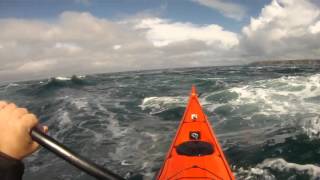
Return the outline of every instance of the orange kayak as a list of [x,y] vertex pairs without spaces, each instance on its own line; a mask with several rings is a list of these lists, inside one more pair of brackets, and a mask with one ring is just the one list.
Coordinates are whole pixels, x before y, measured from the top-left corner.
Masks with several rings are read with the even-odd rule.
[[181,121],[175,137],[168,152],[162,167],[158,174],[157,179],[160,180],[193,179],[203,179],[226,180],[234,180],[234,177],[231,171],[228,163],[224,156],[223,152],[206,116],[202,110],[201,106],[198,99],[195,87],[193,85],[188,105]]

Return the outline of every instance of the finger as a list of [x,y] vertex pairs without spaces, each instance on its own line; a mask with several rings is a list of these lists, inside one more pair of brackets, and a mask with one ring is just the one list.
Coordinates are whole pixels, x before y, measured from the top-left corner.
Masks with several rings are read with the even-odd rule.
[[22,117],[23,115],[28,114],[28,110],[24,108],[18,108],[16,109],[15,109],[13,113],[18,119]]
[[28,152],[27,150],[28,154],[26,156],[33,153],[34,152],[39,149],[39,145],[40,146],[37,142],[33,141],[32,142],[29,147]]
[[17,106],[13,103],[8,104],[7,106],[5,106],[3,110],[6,111],[11,111],[17,108]]
[[36,116],[33,114],[28,113],[28,114],[23,115],[21,118],[21,123],[25,123],[24,124],[29,130],[29,131],[38,124],[38,120]]
[[9,104],[5,101],[0,101],[0,110],[7,106]]
[[47,133],[48,131],[48,126],[42,126],[42,129],[44,133]]
[[36,151],[39,147],[39,144],[37,142],[33,141],[31,145],[31,150],[32,152]]

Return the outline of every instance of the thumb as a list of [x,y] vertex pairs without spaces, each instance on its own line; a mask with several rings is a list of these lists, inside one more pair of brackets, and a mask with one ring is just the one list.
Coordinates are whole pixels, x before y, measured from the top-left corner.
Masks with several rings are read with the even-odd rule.
[[33,141],[32,141],[30,145],[26,150],[26,152],[24,156],[23,157],[23,158],[26,157],[34,152],[39,148],[39,144],[37,142]]
[[33,141],[30,147],[31,154],[32,153],[35,151],[39,148],[39,144],[37,142]]
[[45,133],[49,132],[48,131],[48,126],[42,126],[42,131]]
[[[32,141],[29,147],[28,154],[28,155],[31,154],[37,150],[38,150],[40,145],[35,141],[32,140]],[[47,126],[43,126],[39,128],[43,131],[41,132],[47,133],[48,131],[48,127]]]

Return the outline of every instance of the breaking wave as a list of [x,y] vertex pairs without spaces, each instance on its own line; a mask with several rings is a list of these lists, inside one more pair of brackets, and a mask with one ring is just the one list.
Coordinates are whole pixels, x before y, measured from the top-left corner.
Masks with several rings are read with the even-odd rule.
[[306,179],[315,180],[319,179],[320,175],[320,167],[312,164],[300,164],[288,162],[285,160],[281,158],[276,158],[272,159],[266,159],[261,163],[255,166],[256,167],[247,168],[249,169],[240,168],[236,170],[236,174],[237,178],[242,179],[250,180],[261,179],[271,180],[282,179]]
[[60,87],[71,85],[81,85],[85,84],[85,77],[87,76],[74,76],[76,75],[69,77],[57,77],[51,78],[47,81],[46,86],[50,86],[55,87],[55,86]]
[[[282,126],[293,125],[301,126],[302,130],[311,137],[320,137],[320,74],[316,74],[309,76],[283,76],[279,78],[255,81],[251,82],[247,84],[228,88],[221,90],[205,93],[200,99],[201,103],[208,112],[214,112],[223,120],[229,120],[226,122],[234,123],[234,119],[241,119],[241,123],[246,127],[263,127],[267,125],[281,124]],[[176,97],[165,97],[148,97],[144,98],[140,106],[142,110],[146,110],[153,115],[159,114],[165,112],[172,113],[172,110],[185,107],[187,99],[187,97],[176,96]]]
[[[320,75],[318,70],[311,67],[298,67],[291,70],[281,67],[216,67],[140,72],[133,72],[67,77],[57,77],[46,80],[4,84],[0,86],[0,98],[15,102],[20,105],[25,106],[38,115],[41,122],[49,126],[49,134],[72,149],[123,176],[149,180],[154,178],[162,163],[183,113],[188,99],[188,94],[192,84],[196,84],[200,97],[200,101],[213,126],[227,158],[238,179],[254,180],[259,179],[315,179],[319,176],[320,148]],[[85,180],[92,179],[45,150],[41,150],[25,160],[26,170],[24,178],[28,180],[41,178],[45,180],[58,179],[74,179]]]

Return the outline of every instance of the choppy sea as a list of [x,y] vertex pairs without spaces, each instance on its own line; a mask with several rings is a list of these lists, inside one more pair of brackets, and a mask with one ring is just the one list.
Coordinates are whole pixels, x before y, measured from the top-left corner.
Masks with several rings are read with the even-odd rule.
[[[42,123],[49,126],[49,134],[75,151],[125,177],[135,177],[135,179],[153,179],[156,173],[160,168],[184,111],[192,84],[195,84],[200,94],[200,101],[212,124],[234,173],[237,178],[249,180],[260,179],[320,179],[320,67],[308,66],[228,66],[226,67],[215,67],[128,72],[68,77],[57,77],[49,79],[11,83],[1,83],[0,88],[0,98],[14,102],[21,106],[25,106],[38,115]],[[25,160],[26,169],[24,179],[29,180],[39,179],[46,180],[91,180],[92,178],[65,162],[46,150],[42,149]]]

